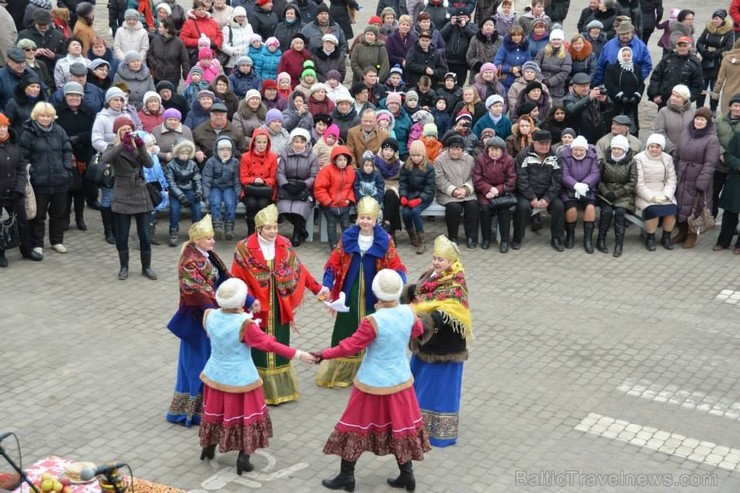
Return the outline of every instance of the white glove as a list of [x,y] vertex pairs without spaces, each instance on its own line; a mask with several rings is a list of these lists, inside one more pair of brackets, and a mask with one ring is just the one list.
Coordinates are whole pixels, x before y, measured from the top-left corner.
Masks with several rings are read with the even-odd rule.
[[589,191],[589,187],[587,184],[578,182],[574,185],[574,189],[577,197],[581,196],[586,197]]

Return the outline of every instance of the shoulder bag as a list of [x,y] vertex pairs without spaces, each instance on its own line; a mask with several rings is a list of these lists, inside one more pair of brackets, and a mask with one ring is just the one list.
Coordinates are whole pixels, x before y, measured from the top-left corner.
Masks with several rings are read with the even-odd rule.
[[85,180],[106,188],[112,188],[114,184],[114,171],[113,166],[109,163],[104,163],[102,159],[102,153],[96,154],[88,165],[85,175]]
[[[699,235],[715,227],[715,220],[707,206],[705,194],[702,192],[697,194],[693,204],[691,214],[687,220],[689,229],[693,233]],[[701,210],[699,207],[701,203],[702,205]]]
[[17,221],[17,214],[11,213],[8,218],[0,221],[0,250],[8,250],[19,246],[20,234]]

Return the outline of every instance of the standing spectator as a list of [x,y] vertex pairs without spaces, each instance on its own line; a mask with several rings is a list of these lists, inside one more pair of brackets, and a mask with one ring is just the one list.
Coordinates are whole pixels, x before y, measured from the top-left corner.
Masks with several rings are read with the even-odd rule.
[[621,135],[615,135],[610,142],[610,152],[600,159],[601,178],[597,188],[600,198],[601,213],[597,243],[600,251],[604,253],[609,253],[602,239],[602,229],[604,240],[613,216],[615,228],[615,242],[613,257],[618,257],[622,255],[624,237],[626,226],[626,213],[634,213],[635,205],[635,193],[638,177],[635,156],[627,139]]
[[223,42],[220,51],[230,57],[225,65],[225,72],[227,73],[231,70],[226,70],[235,67],[238,59],[247,54],[250,40],[254,32],[247,19],[246,9],[238,5],[233,11],[231,18],[222,28],[222,32]]
[[513,0],[503,0],[500,5],[496,8],[496,12],[494,16],[496,20],[497,31],[502,35],[508,34],[511,28],[517,25],[518,16],[513,4]]
[[603,24],[597,20],[593,20],[586,25],[586,30],[583,34],[585,40],[591,43],[593,52],[598,59],[600,56],[604,46],[607,41],[606,33],[602,32],[603,28]]
[[717,101],[718,107],[727,104],[734,95],[740,92],[740,38],[735,44],[732,49],[723,55],[715,86],[711,96],[712,99]]
[[666,141],[661,144],[662,151],[670,154],[674,153],[680,137],[684,130],[686,129],[693,119],[696,108],[692,104],[690,100],[690,93],[689,88],[684,85],[678,84],[672,90],[669,99],[666,105],[658,111],[655,121],[654,132],[663,136]]
[[471,40],[474,38],[478,30],[476,25],[470,22],[470,13],[463,8],[455,8],[449,23],[448,23],[441,29],[440,33],[446,44],[445,55],[449,71],[454,72],[459,80],[463,81],[467,79],[468,65],[465,59],[467,55]]
[[114,44],[113,48],[116,59],[120,61],[124,60],[126,54],[132,51],[140,54],[142,58],[146,57],[149,49],[149,37],[147,31],[139,20],[139,14],[137,10],[133,9],[128,9],[125,14],[125,22],[117,32],[114,38]]
[[369,25],[364,29],[364,38],[352,51],[350,59],[353,76],[353,83],[361,82],[363,75],[363,69],[368,66],[375,67],[378,72],[378,76],[382,81],[388,76],[390,68],[388,58],[388,54],[384,42],[378,40],[378,30],[375,26]]
[[36,51],[37,47],[34,41],[30,39],[23,39],[18,41],[17,46],[18,48],[22,49],[26,57],[26,68],[35,71],[47,88],[51,88],[56,87],[52,76],[47,70],[46,64],[40,61],[36,56]]
[[304,25],[300,32],[305,36],[307,50],[314,53],[321,49],[323,42],[323,36],[326,34],[332,34],[337,37],[338,43],[338,50],[345,55],[349,52],[347,40],[353,36],[346,36],[352,32],[346,33],[337,21],[336,23],[334,18],[330,17],[329,8],[324,2],[320,2],[317,8],[314,20]]
[[485,250],[489,250],[492,237],[492,224],[493,216],[496,216],[500,238],[499,249],[501,253],[507,253],[509,249],[510,228],[511,224],[510,204],[497,205],[491,200],[498,197],[511,196],[515,201],[516,181],[516,174],[513,157],[506,150],[507,145],[501,137],[495,136],[486,141],[484,145],[484,151],[476,157],[473,172],[473,179],[475,190],[477,194],[480,211],[482,239],[481,248]]
[[593,51],[593,48],[590,42],[586,40],[582,34],[577,34],[571,38],[568,48],[568,52],[572,59],[572,67],[569,80],[577,73],[585,73],[592,77],[594,76],[596,69],[598,57]]
[[[740,94],[736,94],[729,102],[729,111],[717,119],[717,132],[723,152],[726,152],[735,133],[740,132],[740,100]],[[729,169],[722,155],[715,168],[713,183],[713,191],[714,193],[712,215],[716,218],[718,213],[719,197],[728,176]]]
[[605,83],[608,95],[614,103],[614,113],[628,115],[632,122],[630,132],[637,137],[639,133],[639,125],[638,106],[645,88],[641,73],[641,68],[633,62],[632,51],[629,47],[622,47],[619,51],[615,62],[608,65],[606,70]]
[[[323,47],[315,53],[317,78],[321,82],[325,82],[330,78],[328,74],[332,71],[337,71],[339,78],[336,79],[339,86],[345,80],[347,70],[345,57],[338,49],[338,39],[332,34],[327,34],[322,37]],[[362,80],[363,72],[365,65],[360,72],[360,78],[358,82]],[[379,52],[380,42],[375,41]]]
[[551,246],[558,252],[565,251],[562,242],[564,223],[564,206],[559,197],[562,180],[562,170],[559,159],[550,147],[551,135],[549,131],[539,130],[533,134],[533,144],[521,152],[516,158],[517,188],[517,203],[514,219],[514,233],[511,248],[517,250],[521,248],[526,225],[534,209],[547,209],[551,217]]
[[639,66],[644,80],[648,78],[653,68],[652,60],[648,48],[640,39],[635,36],[635,30],[633,25],[629,22],[622,22],[618,27],[616,32],[617,36],[606,43],[603,48],[599,57],[596,73],[594,77],[593,85],[598,86],[604,82],[604,76],[607,65],[617,59],[618,50],[625,46],[629,46],[632,50],[633,63]]
[[28,0],[23,16],[23,26],[28,27],[32,25],[34,21],[33,17],[36,12],[40,10],[45,11],[51,15],[52,4],[50,0]]
[[502,96],[496,94],[488,97],[485,104],[489,112],[479,120],[473,127],[473,132],[480,138],[483,128],[493,128],[498,136],[505,140],[511,133],[511,128],[512,124],[510,119],[504,113],[504,101]]
[[535,21],[543,21],[548,28],[552,25],[552,21],[545,12],[545,0],[533,0],[531,4],[531,9],[518,18],[517,22],[524,30],[525,35],[528,36],[533,32]]
[[508,34],[503,38],[503,42],[499,47],[493,61],[494,66],[501,67],[501,74],[505,76],[502,83],[507,92],[515,80],[522,75],[522,66],[532,58],[529,51],[529,41],[525,38],[522,26],[515,26],[510,29]]
[[129,103],[134,105],[138,111],[144,104],[144,95],[148,92],[155,92],[156,88],[149,69],[144,62],[143,56],[137,52],[131,51],[126,54],[113,80],[114,84],[125,82],[128,86],[130,91],[129,96]]
[[405,66],[406,61],[406,57],[409,51],[416,43],[418,39],[416,32],[411,29],[412,25],[412,18],[408,15],[401,15],[399,19],[399,24],[398,29],[387,38],[386,45],[389,58],[389,64],[391,67],[400,66]]
[[[722,191],[720,205],[723,209],[723,214],[720,232],[716,243],[711,250],[715,251],[719,251],[730,248],[732,238],[736,231],[740,209],[740,204],[738,200],[740,196],[740,139],[737,132],[731,137],[729,145],[726,146],[723,155],[723,159],[724,163],[728,169],[727,178]],[[736,255],[740,255],[740,235],[735,244],[733,252]]]
[[[284,47],[289,46],[294,35],[301,31],[304,25],[302,21],[302,13],[306,13],[295,3],[290,2],[284,9],[282,13],[282,19],[277,25],[273,35],[279,42],[279,46]],[[304,0],[313,7],[314,12],[317,5],[311,0]],[[311,22],[315,17],[315,13],[310,16],[308,23]]]
[[184,43],[190,54],[191,65],[197,61],[199,44],[200,39],[205,36],[209,41],[209,48],[214,51],[219,50],[223,43],[223,35],[220,27],[211,17],[207,10],[204,0],[193,0],[193,10],[188,12],[187,18],[183,24],[180,33],[180,38]]
[[67,134],[62,127],[55,123],[57,112],[51,104],[39,101],[32,110],[30,119],[24,123],[19,145],[24,166],[30,164],[30,179],[36,198],[37,213],[35,218],[30,221],[30,227],[33,250],[39,256],[43,257],[46,217],[49,216],[49,239],[53,249],[62,254],[68,251],[64,244],[64,236],[65,216],[70,176],[73,170],[72,156],[72,148]]
[[[503,40],[496,29],[496,20],[493,16],[482,21],[482,25],[479,30],[475,32],[474,36],[470,39],[468,49],[465,56],[466,61],[470,71],[472,80],[482,65],[494,59]],[[460,79],[458,75],[457,80],[464,83],[464,79]],[[450,110],[454,104],[448,104]]]
[[190,70],[190,59],[186,48],[182,40],[177,35],[172,19],[166,19],[157,26],[157,33],[152,38],[150,47],[146,56],[146,62],[154,79],[155,85],[162,81],[170,81],[176,88],[181,78],[185,80]]
[[346,146],[339,145],[333,149],[330,158],[330,162],[320,170],[316,176],[314,187],[314,196],[327,222],[327,232],[330,252],[334,250],[338,243],[337,228],[337,221],[340,227],[340,236],[349,228],[350,222],[349,215],[351,206],[355,204],[356,200],[354,189],[355,175],[355,167],[350,166],[352,162],[352,153]]
[[422,31],[417,42],[410,50],[407,57],[405,68],[407,75],[407,86],[414,87],[421,76],[426,75],[430,77],[433,86],[438,85],[443,79],[445,74],[448,70],[444,60],[437,50],[431,48],[432,36],[431,31]]
[[537,55],[534,60],[538,64],[543,75],[543,84],[548,87],[550,95],[554,102],[560,102],[567,92],[567,81],[570,76],[572,68],[572,60],[570,55],[564,45],[564,34],[562,30],[558,29],[554,29],[550,34],[550,41]]
[[664,13],[663,0],[640,0],[642,15],[642,30],[640,36],[642,41],[647,45],[651,36],[655,29],[658,23],[660,23]]
[[577,31],[580,33],[588,32],[587,31],[586,25],[593,20],[595,15],[598,10],[599,6],[599,0],[589,0],[588,5],[584,8],[581,11],[579,19],[577,23]]
[[77,5],[76,9],[78,17],[74,23],[74,27],[72,35],[82,41],[84,56],[88,56],[93,43],[97,35],[93,25],[94,21],[94,4],[86,2],[82,2]]
[[284,51],[277,69],[278,74],[286,72],[290,77],[292,89],[299,85],[304,69],[304,63],[309,60],[312,60],[312,53],[306,48],[307,40],[306,36],[301,33],[297,33],[293,37],[290,43],[290,48]]
[[651,75],[647,93],[650,100],[654,102],[661,108],[667,104],[673,87],[680,83],[689,88],[691,94],[690,101],[695,101],[700,97],[704,81],[701,62],[696,56],[690,53],[692,40],[688,37],[682,37],[678,39],[676,49],[660,61]]
[[[712,91],[715,87],[723,54],[732,49],[735,39],[731,20],[727,18],[727,11],[720,9],[713,13],[709,22],[697,41],[697,50],[701,56],[701,62],[704,80],[701,94],[697,102],[698,107],[704,106],[707,93]],[[710,108],[714,114],[718,106],[718,100],[710,99]]]
[[37,74],[28,74],[23,77],[18,85],[15,87],[13,97],[7,103],[4,110],[7,117],[12,123],[11,128],[16,132],[19,137],[23,134],[24,123],[29,120],[32,111],[38,102],[44,102],[48,99],[42,91],[42,83]]
[[80,64],[84,66],[84,70],[75,75],[87,75],[87,68],[91,64],[90,60],[82,55],[82,41],[76,38],[71,38],[67,40],[66,49],[67,55],[59,59],[56,64],[54,71],[54,78],[56,89],[60,89],[65,84],[71,80],[71,67],[75,64]]
[[578,135],[583,135],[589,143],[597,142],[606,132],[606,113],[612,108],[607,94],[598,87],[590,88],[591,77],[584,73],[578,73],[573,76],[569,93],[562,99],[566,114],[566,125],[574,129]]
[[278,16],[273,10],[273,2],[270,0],[257,0],[253,9],[249,15],[249,22],[255,34],[259,34],[263,40],[275,35],[276,28],[280,20]]

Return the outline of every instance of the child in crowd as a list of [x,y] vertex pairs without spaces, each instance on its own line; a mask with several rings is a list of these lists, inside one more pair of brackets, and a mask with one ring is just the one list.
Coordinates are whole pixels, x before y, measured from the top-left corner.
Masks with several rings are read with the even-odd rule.
[[137,133],[143,140],[152,159],[153,166],[150,168],[142,167],[143,172],[146,183],[153,183],[160,192],[162,199],[161,203],[151,211],[149,222],[151,241],[153,245],[158,245],[162,244],[155,238],[155,229],[157,221],[157,213],[169,206],[168,191],[168,184],[158,156],[160,151],[155,138],[151,133],[138,131]]
[[[237,200],[241,191],[239,172],[239,160],[234,156],[235,146],[231,138],[226,135],[222,135],[217,138],[214,155],[206,161],[202,175],[203,194],[207,198],[211,213],[216,238],[230,240],[234,239],[234,225]],[[221,212],[222,204],[225,210],[225,223]]]
[[178,243],[179,223],[182,207],[187,206],[191,207],[192,223],[198,222],[202,218],[201,203],[203,199],[202,178],[197,163],[193,160],[196,149],[193,142],[185,140],[175,145],[172,152],[174,159],[167,164],[165,174],[169,187],[170,211],[169,215],[170,225],[170,234],[169,245],[174,248]]
[[362,161],[361,165],[356,172],[354,186],[355,196],[358,201],[367,196],[374,198],[379,204],[383,204],[383,198],[385,186],[385,182],[379,172],[375,167],[375,155],[370,151],[365,151],[362,157]]
[[334,250],[338,242],[338,237],[336,227],[339,221],[342,234],[350,225],[349,215],[351,206],[356,202],[354,190],[355,172],[354,168],[350,166],[352,158],[352,153],[348,147],[341,145],[332,150],[329,164],[320,169],[316,177],[314,185],[314,195],[327,222],[327,231],[330,250]]
[[283,113],[277,109],[271,109],[267,111],[265,119],[265,124],[260,127],[266,129],[271,142],[271,151],[276,154],[280,155],[281,151],[287,147],[289,137],[289,133],[283,126]]
[[248,90],[253,89],[259,90],[262,83],[260,76],[255,72],[253,60],[248,56],[240,56],[237,60],[237,62],[228,78],[231,84],[233,90],[239,100],[243,100]]
[[287,101],[288,101],[290,96],[292,92],[292,79],[290,75],[286,72],[282,72],[278,74],[276,81],[278,88],[277,87],[278,95],[279,96]]
[[277,70],[282,54],[282,50],[280,50],[280,41],[274,36],[268,38],[265,43],[260,52],[259,65],[255,61],[255,69],[258,75],[262,80],[269,79],[276,79],[277,75]]
[[438,139],[438,131],[437,126],[433,123],[428,123],[424,125],[423,134],[420,140],[423,142],[426,149],[427,156],[430,162],[433,162],[442,151],[443,145]]
[[209,89],[209,84],[203,77],[203,71],[199,66],[195,66],[190,71],[186,80],[184,92],[184,95],[187,101],[188,108],[192,107],[193,103],[197,100],[197,95],[200,91]]
[[407,149],[411,142],[422,138],[424,125],[435,122],[433,116],[429,111],[423,110],[418,110],[411,118],[413,123],[408,134],[407,145]]
[[385,183],[385,192],[381,204],[386,210],[382,224],[384,228],[394,237],[396,231],[401,229],[400,215],[397,212],[395,216],[392,212],[394,210],[398,211],[399,184],[400,170],[402,164],[399,158],[399,142],[394,138],[386,138],[381,144],[380,149],[375,158],[375,167],[379,172]]
[[[204,47],[199,49],[198,56],[199,60],[196,66],[202,70],[202,79],[206,81],[209,84],[213,82],[218,75],[223,74],[222,68],[218,60],[214,58],[212,49],[208,47]],[[191,81],[186,80],[186,84]]]
[[438,95],[432,114],[436,126],[440,135],[444,135],[451,127],[452,119],[448,112],[447,99],[442,95]]
[[419,102],[419,97],[418,93],[414,90],[410,90],[406,92],[403,106],[407,113],[410,118],[420,109]]
[[263,80],[261,89],[262,93],[262,101],[267,110],[273,109],[277,109],[284,112],[288,106],[287,100],[281,97],[278,93],[278,87],[276,81],[272,79]]
[[[325,85],[327,86],[327,95],[330,100],[336,104],[337,97],[347,98],[351,99],[351,95],[348,89],[342,83],[342,77],[340,72],[336,70],[328,70],[327,77]],[[354,100],[352,100],[353,104]]]
[[434,102],[436,98],[436,94],[432,87],[432,83],[431,78],[427,75],[423,75],[418,80],[416,89],[419,97],[419,107],[428,111],[430,111],[434,106]]
[[328,127],[333,123],[332,118],[329,114],[323,113],[316,113],[313,117],[313,127],[311,133],[311,142],[313,146],[317,142],[318,142]]
[[317,139],[315,144],[312,149],[313,153],[316,155],[320,167],[322,168],[329,163],[333,149],[339,145],[338,143],[340,132],[338,125],[332,123],[332,124],[328,126],[321,136]]
[[402,68],[398,65],[397,65],[390,69],[390,72],[385,84],[387,92],[406,92],[406,83],[402,79],[403,73]]
[[379,110],[376,112],[376,116],[377,124],[378,128],[388,133],[391,137],[395,138],[395,133],[394,129],[395,123],[395,119],[391,113],[387,110]]
[[253,61],[254,66],[262,66],[262,54],[263,42],[262,37],[258,34],[255,33],[250,36],[249,48],[247,54]]
[[[437,102],[439,98],[444,98],[446,102],[446,110],[450,116],[456,103],[462,100],[462,88],[458,85],[457,76],[454,72],[450,72],[445,75],[443,83],[439,85],[436,90]],[[443,134],[441,128],[439,133]]]
[[311,88],[317,81],[316,73],[313,62],[311,60],[307,60],[304,64],[299,83],[294,90],[301,92],[304,96],[306,101],[311,97]]

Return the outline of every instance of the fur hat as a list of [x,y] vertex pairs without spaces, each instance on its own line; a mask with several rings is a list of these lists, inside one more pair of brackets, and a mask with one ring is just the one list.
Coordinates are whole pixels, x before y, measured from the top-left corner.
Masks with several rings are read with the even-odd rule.
[[540,89],[542,91],[543,87],[542,83],[536,80],[533,81],[529,82],[524,89],[524,93],[527,94],[531,91],[535,89]]
[[461,136],[456,134],[452,134],[446,139],[445,144],[446,148],[457,147],[465,149],[465,139]]
[[533,134],[533,138],[532,136],[533,141],[537,141],[542,142],[546,141],[549,142],[552,140],[552,133],[547,130],[536,130]]
[[331,33],[326,33],[328,34],[323,35],[321,39],[322,39],[322,44],[327,41],[331,42],[332,43],[336,46],[339,44],[338,39],[335,35]]
[[220,308],[225,309],[236,309],[244,306],[248,291],[246,283],[237,277],[233,277],[222,282],[216,292],[216,300]]
[[189,140],[184,140],[174,145],[172,151],[172,155],[176,157],[182,152],[188,152],[188,158],[191,159],[194,157],[196,148],[194,143]]
[[534,102],[528,101],[523,103],[517,108],[517,110],[519,115],[529,115],[537,106]]
[[708,121],[706,122],[711,122],[712,120],[712,114],[711,110],[707,107],[699,107],[694,114],[694,118],[701,117]]
[[400,275],[395,270],[389,269],[381,269],[375,276],[372,283],[372,290],[379,301],[398,301],[403,289],[403,281]]

